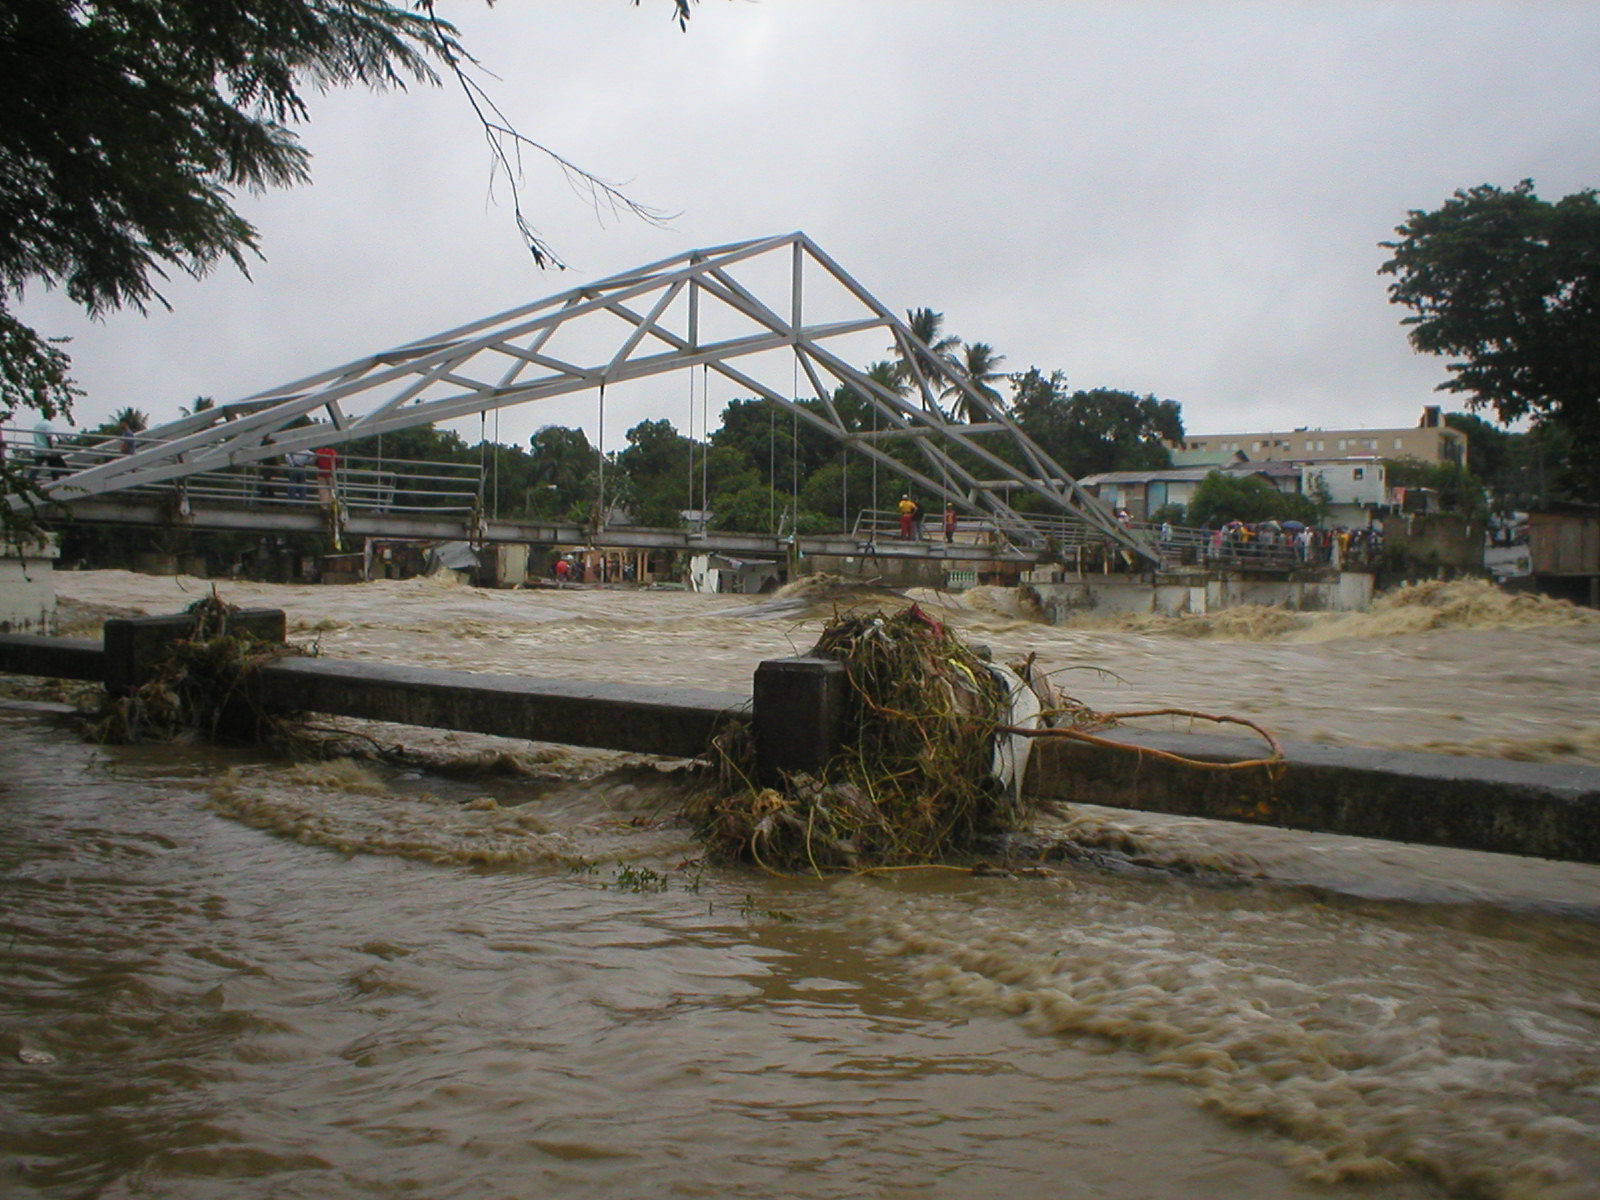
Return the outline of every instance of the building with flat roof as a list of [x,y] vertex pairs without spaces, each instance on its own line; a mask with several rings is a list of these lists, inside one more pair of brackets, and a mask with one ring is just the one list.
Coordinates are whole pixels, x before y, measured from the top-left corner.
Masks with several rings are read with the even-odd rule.
[[1392,429],[1313,429],[1305,427],[1284,431],[1190,435],[1181,444],[1170,444],[1175,466],[1223,465],[1241,456],[1252,462],[1284,461],[1313,462],[1351,458],[1413,458],[1429,463],[1467,464],[1467,435],[1443,423],[1438,406],[1426,406],[1417,427]]

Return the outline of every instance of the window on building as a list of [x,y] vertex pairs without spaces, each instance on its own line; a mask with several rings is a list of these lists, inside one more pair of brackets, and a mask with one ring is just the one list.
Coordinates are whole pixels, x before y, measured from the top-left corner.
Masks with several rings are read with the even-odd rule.
[[1394,439],[1394,449],[1398,451],[1403,449],[1403,439],[1398,437]]
[[1337,450],[1342,451],[1348,449],[1348,439],[1338,439],[1337,444]]
[[1358,481],[1363,480],[1365,476],[1364,468],[1357,467],[1352,470],[1352,479]]

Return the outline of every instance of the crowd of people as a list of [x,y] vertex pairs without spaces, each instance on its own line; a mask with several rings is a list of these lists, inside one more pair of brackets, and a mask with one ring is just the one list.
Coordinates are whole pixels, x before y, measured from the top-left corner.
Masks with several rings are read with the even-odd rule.
[[1199,551],[1192,558],[1205,562],[1255,561],[1273,565],[1327,565],[1337,568],[1354,565],[1370,565],[1376,562],[1382,550],[1382,528],[1373,524],[1352,529],[1343,525],[1324,529],[1293,522],[1270,521],[1254,523],[1231,521],[1216,529],[1199,529],[1197,546],[1193,531],[1183,531],[1191,536],[1182,540],[1169,522],[1161,527],[1160,541],[1164,553],[1192,562],[1189,550]]

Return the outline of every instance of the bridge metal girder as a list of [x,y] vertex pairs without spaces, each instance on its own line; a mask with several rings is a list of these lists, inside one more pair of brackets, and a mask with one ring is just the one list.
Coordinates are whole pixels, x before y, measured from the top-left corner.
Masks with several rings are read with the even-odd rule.
[[[1039,497],[1052,514],[1084,525],[1142,556],[1154,560],[1152,548],[1120,526],[1105,504],[1087,493],[952,361],[934,354],[903,322],[801,232],[688,252],[615,275],[146,430],[134,453],[104,461],[69,461],[70,472],[44,488],[51,499],[64,503],[404,429],[703,366],[968,512],[988,519],[1017,544],[1037,548],[1043,540],[1033,525],[946,449],[956,447],[1013,488]],[[880,329],[910,368],[911,397],[880,383],[833,348],[842,339]],[[812,393],[804,403],[734,364],[742,360],[789,351]],[[622,335],[589,361],[573,361],[550,348],[570,330],[621,321]],[[855,309],[842,320],[806,321],[808,271]],[[790,257],[787,284],[766,300],[736,272],[782,254]],[[877,414],[874,431],[851,427],[834,406],[833,391],[843,383]],[[948,419],[938,401],[940,387],[957,389],[981,419],[971,424]],[[926,470],[896,460],[880,446],[908,438],[917,448]],[[707,338],[710,314],[739,331]],[[993,438],[1027,465],[1021,470],[985,443]]]

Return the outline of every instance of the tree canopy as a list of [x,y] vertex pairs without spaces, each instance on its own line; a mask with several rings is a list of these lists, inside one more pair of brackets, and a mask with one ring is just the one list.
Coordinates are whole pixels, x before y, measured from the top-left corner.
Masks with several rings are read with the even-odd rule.
[[[515,192],[515,152],[525,146],[555,157],[566,175],[620,208],[651,215],[614,189],[517,132],[468,73],[475,61],[429,0],[229,0],[11,0],[0,7],[0,421],[27,407],[47,418],[69,416],[76,395],[66,351],[16,318],[10,310],[30,283],[58,289],[93,314],[163,302],[160,283],[175,273],[201,277],[226,260],[245,272],[260,252],[257,229],[234,208],[234,193],[305,183],[309,178],[309,154],[288,127],[307,118],[306,89],[357,85],[380,89],[437,81],[441,72],[458,80]],[[558,262],[527,224],[517,200],[516,220],[536,261]],[[0,462],[5,491],[30,492],[28,480]],[[692,0],[669,0],[677,24],[687,24]],[[4,507],[0,522],[23,525]]]
[[1186,522],[1196,526],[1217,527],[1234,520],[1250,523],[1271,520],[1295,520],[1313,524],[1317,519],[1316,503],[1308,497],[1297,493],[1282,493],[1260,475],[1232,475],[1212,470],[1197,486],[1187,507]]
[[1435,212],[1413,211],[1396,230],[1399,239],[1381,244],[1393,254],[1379,270],[1396,278],[1389,288],[1390,300],[1414,310],[1404,321],[1410,342],[1420,352],[1457,357],[1447,365],[1451,376],[1439,389],[1463,394],[1470,408],[1490,408],[1503,423],[1534,415],[1557,423],[1570,436],[1574,453],[1568,468],[1577,493],[1600,501],[1600,338],[1600,198],[1591,188],[1548,203],[1537,196],[1529,179],[1508,190],[1486,184],[1459,191]]
[[1047,375],[1036,367],[1013,376],[1012,414],[1023,430],[1075,478],[1111,470],[1152,468],[1172,465],[1167,442],[1182,442],[1184,431],[1179,403],[1105,387],[1068,393],[1064,374],[1058,370]]

